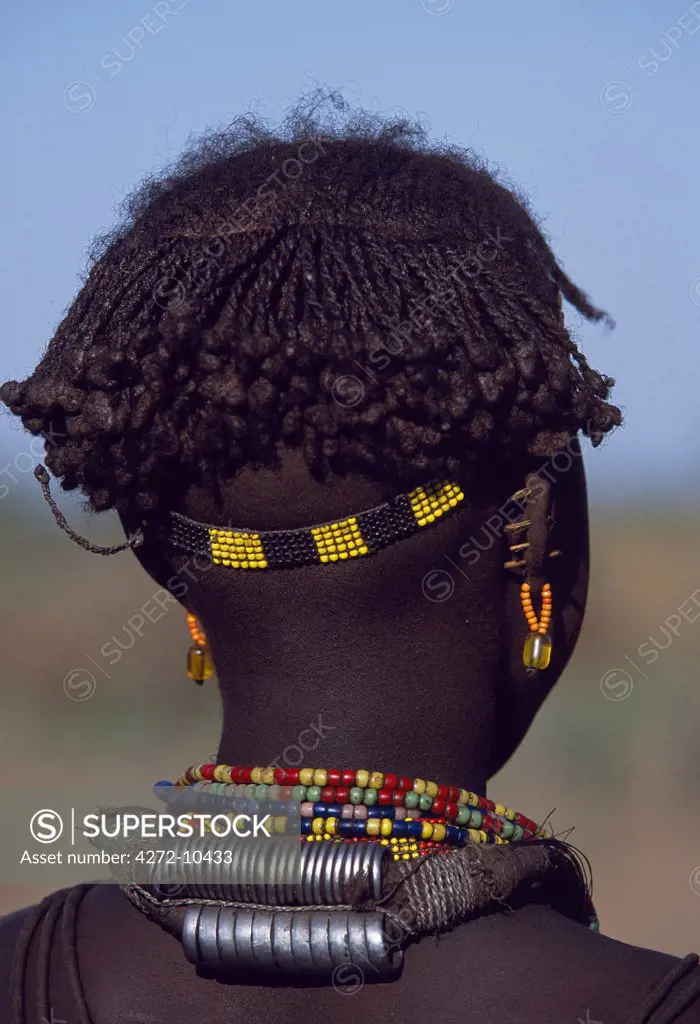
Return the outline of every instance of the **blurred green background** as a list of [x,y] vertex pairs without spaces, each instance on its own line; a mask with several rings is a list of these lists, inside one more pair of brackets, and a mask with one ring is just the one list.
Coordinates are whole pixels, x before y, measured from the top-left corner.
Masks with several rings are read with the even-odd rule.
[[[558,832],[576,826],[569,839],[592,860],[595,897],[604,931],[625,941],[681,954],[700,945],[700,823],[697,812],[698,774],[697,727],[700,702],[696,669],[700,647],[700,573],[696,556],[700,522],[688,509],[648,505],[637,511],[631,501],[628,510],[597,504],[592,509],[593,574],[588,616],[575,657],[519,752],[492,783],[490,793],[542,820],[555,807],[551,821]],[[186,764],[216,750],[220,709],[215,686],[195,688],[185,675],[184,661],[189,639],[183,615],[173,608],[157,623],[151,623],[115,666],[108,665],[98,651],[113,636],[129,644],[128,621],[158,589],[129,555],[105,559],[86,554],[57,530],[29,472],[15,474],[17,481],[0,502],[4,657],[0,725],[0,772],[4,784],[69,785],[88,775],[94,780],[175,778]],[[115,520],[90,519],[73,499],[61,494],[59,500],[74,527],[96,540],[114,542],[122,536]],[[29,885],[0,887],[0,912],[7,912],[41,897],[44,891]],[[85,669],[95,678],[94,693],[86,700],[70,699],[89,691]],[[670,619],[681,605],[697,622]],[[662,625],[669,619],[678,632],[669,644]],[[64,688],[64,680],[75,669],[80,673]],[[629,677],[608,675],[613,669],[628,671]],[[695,591],[697,606],[686,603]],[[650,665],[652,647],[659,654]]]

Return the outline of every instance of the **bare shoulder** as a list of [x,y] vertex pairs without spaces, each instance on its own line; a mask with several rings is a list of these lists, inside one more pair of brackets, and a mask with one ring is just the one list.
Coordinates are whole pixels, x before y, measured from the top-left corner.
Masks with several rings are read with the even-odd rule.
[[[483,1024],[534,1024],[561,1024],[562,1020],[585,1023],[621,1021],[648,1001],[659,984],[682,968],[681,958],[631,945],[593,932],[542,906],[494,914],[437,937],[427,937],[407,947],[402,974],[395,980],[382,983],[365,964],[331,984],[311,984],[301,980],[280,986],[262,977],[213,981],[200,975],[185,959],[179,942],[140,914],[114,886],[95,885],[86,894],[80,906],[77,949],[82,984],[94,1019],[110,1023],[136,1019],[154,1024],[184,1024],[190,1020],[187,1009],[195,1002],[209,1024],[218,1024],[237,1016],[246,1019],[272,1018],[280,1024],[321,1021],[331,1017],[339,1024],[380,1016],[393,1018],[399,1005],[409,1022],[438,1018],[444,1024],[463,1024],[473,1018]],[[34,908],[28,907],[0,920],[0,1020],[11,1020],[11,968],[23,925]],[[673,1019],[684,1024],[700,1024],[700,969],[689,962],[680,979],[670,987],[663,1009],[686,992],[689,1002]]]
[[12,999],[15,980],[16,956],[19,941],[25,925],[36,910],[36,905],[30,905],[0,918],[0,1021],[12,1020]]

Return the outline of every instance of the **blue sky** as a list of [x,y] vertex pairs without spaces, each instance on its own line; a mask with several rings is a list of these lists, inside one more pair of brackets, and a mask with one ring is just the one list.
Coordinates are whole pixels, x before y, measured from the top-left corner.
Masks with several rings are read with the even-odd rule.
[[[573,318],[572,325],[592,364],[617,378],[616,398],[626,411],[627,425],[587,460],[593,495],[601,501],[637,494],[652,497],[667,486],[679,496],[697,491],[700,483],[697,337],[700,324],[700,269],[697,104],[700,97],[700,3],[639,0],[296,0],[121,0],[119,4],[71,1],[25,0],[0,14],[6,56],[0,75],[5,111],[3,134],[6,155],[0,171],[2,330],[0,341],[0,378],[23,376],[32,369],[79,286],[90,239],[113,224],[118,203],[143,176],[174,159],[190,136],[251,108],[274,120],[303,90],[317,84],[337,87],[351,104],[382,112],[407,112],[429,122],[431,133],[477,149],[527,193],[567,271],[619,324],[612,334]],[[28,449],[26,440],[8,416],[0,418],[1,463]]]

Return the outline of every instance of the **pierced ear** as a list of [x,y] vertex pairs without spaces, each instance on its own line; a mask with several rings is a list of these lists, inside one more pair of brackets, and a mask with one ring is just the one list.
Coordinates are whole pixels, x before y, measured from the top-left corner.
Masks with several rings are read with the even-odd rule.
[[[588,524],[585,476],[578,441],[572,441],[566,451],[566,468],[555,469],[553,460],[527,476],[524,487],[512,497],[514,513],[512,520],[505,528],[504,569],[507,575],[504,599],[504,679],[498,696],[500,720],[504,725],[494,751],[494,771],[501,767],[520,742],[541,704],[559,678],[572,654],[581,629],[587,594],[589,566]],[[552,612],[548,632],[552,640],[551,660],[546,669],[528,669],[523,662],[523,649],[530,630],[521,599],[521,588],[525,581],[532,587],[534,614],[540,615],[542,586],[551,584]]]

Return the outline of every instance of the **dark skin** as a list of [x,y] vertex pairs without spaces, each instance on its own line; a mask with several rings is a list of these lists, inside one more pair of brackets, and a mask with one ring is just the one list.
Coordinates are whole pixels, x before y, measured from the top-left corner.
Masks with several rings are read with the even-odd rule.
[[[191,577],[164,547],[147,543],[137,554],[144,567],[162,586],[176,573],[188,584],[181,603],[198,615],[213,648],[222,695],[224,718],[218,760],[241,764],[289,763],[291,745],[317,743],[308,758],[309,765],[387,769],[459,785],[483,793],[488,778],[510,757],[571,654],[581,626],[588,576],[586,493],[581,459],[576,458],[568,472],[552,473],[561,555],[551,573],[555,586],[555,654],[549,670],[530,677],[520,661],[525,627],[518,596],[520,578],[502,568],[510,553],[502,531],[481,532],[535,466],[524,463],[473,484],[463,508],[447,520],[371,557],[349,564],[256,574],[214,568]],[[86,896],[79,917],[78,962],[94,1024],[189,1024],[193,1022],[344,1022],[375,1019],[502,1022],[622,1021],[676,962],[672,956],[632,947],[594,933],[544,906],[531,906],[490,914],[444,935],[410,945],[400,979],[378,984],[366,971],[353,998],[326,983],[206,978],[184,959],[178,941],[133,909],[116,887],[96,886]],[[342,516],[382,502],[390,493],[384,486],[356,477],[315,484],[298,458],[286,455],[280,471],[245,472],[217,498],[201,492],[185,495],[180,509],[195,519],[266,529],[307,525]],[[8,990],[11,955],[22,918],[22,912],[0,923],[0,1006]],[[72,1021],[60,947],[52,960],[52,999],[56,1019]],[[449,570],[456,587],[448,600],[428,600],[423,581],[434,570]],[[472,537],[485,549],[470,563],[463,551]],[[25,988],[30,999],[36,980],[31,966]],[[700,1007],[677,1019],[700,1022]],[[550,528],[544,519],[533,530]]]

